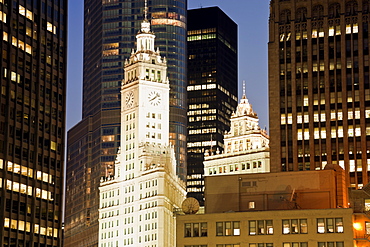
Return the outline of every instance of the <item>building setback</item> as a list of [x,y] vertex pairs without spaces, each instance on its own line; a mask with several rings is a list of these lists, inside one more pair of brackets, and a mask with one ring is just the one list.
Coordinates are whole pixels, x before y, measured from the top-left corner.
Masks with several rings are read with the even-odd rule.
[[[97,246],[99,195],[98,188],[101,176],[114,173],[114,163],[120,142],[120,92],[123,75],[124,60],[129,57],[135,46],[135,36],[143,18],[144,0],[85,0],[84,5],[84,71],[83,94],[83,119],[68,132],[67,157],[66,222],[65,220],[66,247],[79,245],[84,246]],[[157,36],[157,46],[168,62],[168,75],[170,82],[170,140],[174,146],[177,159],[176,171],[184,180],[186,175],[186,137],[187,133],[186,124],[186,64],[186,19],[187,1],[183,0],[166,3],[160,0],[153,0],[148,3],[148,10],[152,26]]]
[[269,25],[269,110],[271,147],[271,172],[277,172],[311,170],[319,170],[324,168],[326,164],[337,164],[347,171],[347,185],[354,188],[360,188],[368,183],[370,135],[370,95],[369,72],[369,1],[365,0],[354,1],[336,0],[306,1],[272,1]]
[[170,88],[167,73],[167,62],[154,47],[155,36],[151,30],[149,21],[144,19],[137,37],[137,46],[136,50],[125,63],[125,79],[122,85],[121,132],[125,134],[121,137],[121,149],[117,157],[114,176],[107,174],[103,179],[99,188],[100,194],[99,225],[99,246],[157,246],[170,247],[175,246],[175,224],[174,210],[178,210],[186,195],[185,183],[176,174],[176,164],[173,146],[169,142],[169,92]]
[[237,25],[222,10],[217,7],[211,7],[209,8],[194,9],[188,11],[188,83],[187,91],[188,95],[188,131],[187,186],[188,196],[193,197],[199,200],[201,205],[203,205],[204,182],[203,178],[204,172],[203,160],[205,151],[209,149],[223,151],[224,147],[223,138],[224,132],[230,130],[230,115],[235,111],[237,103],[237,80],[238,75],[237,62]]
[[66,78],[67,18],[67,1],[16,1],[0,0],[1,55],[0,134],[0,246],[49,247],[62,247],[62,212],[63,200],[65,120]]

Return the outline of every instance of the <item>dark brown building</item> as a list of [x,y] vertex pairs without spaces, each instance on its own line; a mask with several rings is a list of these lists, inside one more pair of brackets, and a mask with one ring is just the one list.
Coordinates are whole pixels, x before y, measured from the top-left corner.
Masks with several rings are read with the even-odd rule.
[[338,0],[304,1],[292,0],[272,0],[269,27],[269,107],[271,147],[271,172],[314,170],[322,170],[326,164],[336,164],[346,169],[347,185],[356,188],[361,187],[369,182],[368,175],[370,155],[370,95],[369,72],[369,1],[365,0],[352,1]]
[[11,0],[0,0],[1,55],[0,72],[1,82],[0,107],[0,246],[9,247],[56,247],[62,246],[62,215],[63,197],[65,125],[67,21],[67,0],[53,1],[40,0],[36,1]]

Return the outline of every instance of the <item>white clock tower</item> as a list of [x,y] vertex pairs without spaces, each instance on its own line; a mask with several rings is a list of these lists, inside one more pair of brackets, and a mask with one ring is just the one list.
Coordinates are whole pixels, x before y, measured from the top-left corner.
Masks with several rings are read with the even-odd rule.
[[154,49],[155,34],[150,30],[150,24],[146,17],[141,25],[141,29],[137,35],[137,48],[132,53],[129,59],[125,61],[125,79],[122,83],[121,98],[121,144],[115,164],[115,172],[114,177],[103,177],[100,185],[99,234],[99,246],[116,247],[137,246],[170,247],[175,246],[175,220],[173,212],[179,208],[186,195],[186,185],[176,174],[174,149],[169,142],[169,82],[167,76],[167,64],[166,59],[161,57],[158,49]]

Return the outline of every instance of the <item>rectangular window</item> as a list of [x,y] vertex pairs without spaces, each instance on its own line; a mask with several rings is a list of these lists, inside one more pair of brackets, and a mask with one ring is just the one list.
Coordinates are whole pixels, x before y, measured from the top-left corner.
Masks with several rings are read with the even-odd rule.
[[320,233],[325,233],[325,228],[324,219],[322,218],[318,218],[317,221],[317,232]]
[[231,236],[232,234],[231,222],[225,222],[225,235],[227,236]]
[[327,219],[326,220],[326,228],[328,233],[334,233],[334,223],[333,218],[329,218]]
[[234,223],[233,221],[233,235],[235,236],[239,236],[240,234],[240,223],[239,221],[235,221]]
[[365,222],[365,234],[370,235],[370,222]]
[[318,247],[344,247],[344,242],[318,242]]
[[249,235],[265,235],[265,234],[269,235],[273,234],[273,221],[271,220],[252,220],[250,221],[249,222]]
[[199,232],[200,234],[199,227],[199,223],[193,223],[193,235],[191,236],[195,237],[199,237]]
[[343,233],[344,229],[343,231],[343,219],[341,218],[335,218],[335,232],[339,233]]
[[205,222],[201,223],[200,222],[201,228],[201,237],[206,237],[207,235],[207,223]]
[[217,222],[216,225],[216,236],[235,236],[240,235],[240,222],[238,221],[230,222],[232,221],[229,221],[225,222]]
[[288,220],[282,220],[283,234],[290,234],[290,221]]
[[249,221],[249,235],[256,235],[256,221]]
[[285,242],[284,244],[283,242],[283,247],[308,247],[308,243],[306,242]]
[[216,225],[216,236],[223,236],[223,222],[217,222]]
[[282,220],[282,228],[283,234],[303,234],[307,233],[307,219],[285,219],[287,220]]
[[343,219],[341,218],[325,218],[327,219],[322,218],[318,218],[317,221],[317,232],[320,233],[343,233]]
[[191,237],[191,224],[190,223],[186,223],[185,226],[185,232],[184,236],[187,237]]
[[258,235],[264,235],[265,233],[265,229],[264,222],[263,220],[259,220],[257,221],[258,231]]
[[306,234],[308,233],[307,220],[308,219],[302,219],[298,220],[300,221],[300,233],[302,234]]
[[291,233],[294,234],[298,234],[299,232],[298,224],[298,220],[296,219],[292,219],[291,222]]

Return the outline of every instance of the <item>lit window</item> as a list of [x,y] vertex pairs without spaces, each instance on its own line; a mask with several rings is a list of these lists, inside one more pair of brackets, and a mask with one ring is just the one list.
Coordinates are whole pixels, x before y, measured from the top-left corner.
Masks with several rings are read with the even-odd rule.
[[329,27],[329,36],[334,36],[335,31],[334,26],[330,26],[332,27]]
[[297,122],[298,124],[302,123],[303,119],[302,117],[302,113],[297,113]]
[[346,26],[346,34],[351,34],[351,29],[352,29],[350,24],[349,24],[347,25]]
[[8,33],[4,31],[3,32],[3,39],[4,41],[8,41]]
[[358,33],[358,24],[356,23],[354,24],[353,25],[353,33]]
[[13,35],[12,37],[12,44],[13,46],[17,46],[18,42],[16,41],[18,41]]
[[309,100],[307,95],[305,95],[304,98],[303,102],[303,106],[309,106]]
[[303,129],[297,129],[297,139],[299,140],[303,140],[303,134],[301,133],[303,133],[302,130]]
[[287,123],[290,124],[292,124],[292,114],[290,113],[288,113],[287,119]]
[[317,31],[318,30],[314,29],[312,31],[312,38],[317,38],[318,36],[317,35]]
[[26,10],[23,6],[19,5],[19,13],[24,16],[26,15]]
[[33,20],[33,14],[30,10],[26,10],[26,18],[27,18],[31,20]]
[[337,27],[336,30],[336,35],[341,35],[341,31],[340,27]]
[[0,21],[1,21],[5,23],[6,23],[7,16],[5,12],[4,14],[1,10],[0,13]]

